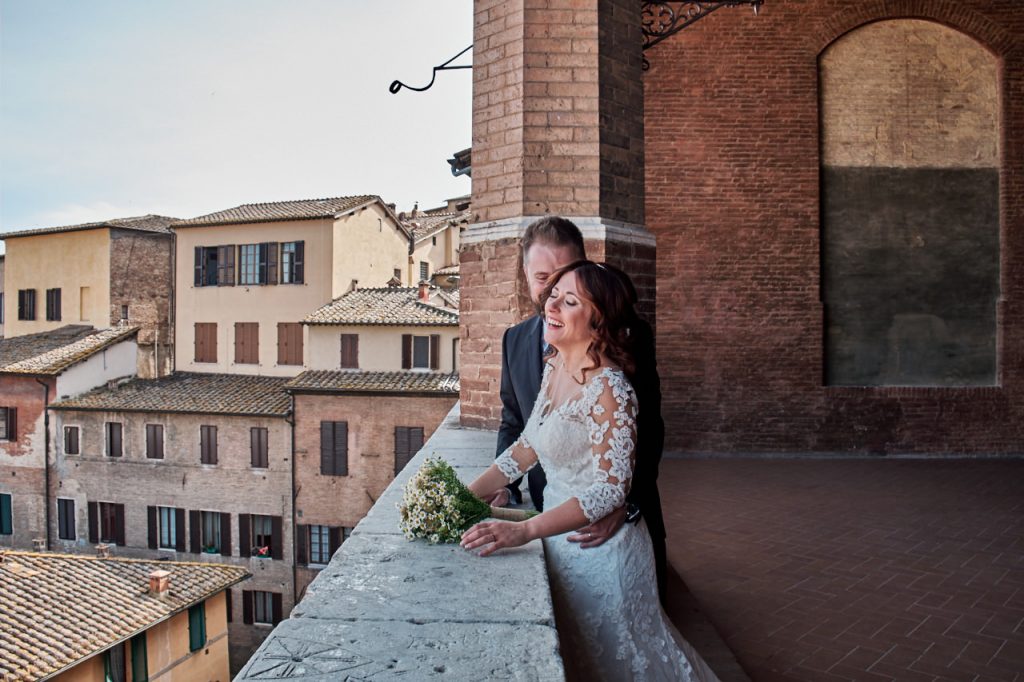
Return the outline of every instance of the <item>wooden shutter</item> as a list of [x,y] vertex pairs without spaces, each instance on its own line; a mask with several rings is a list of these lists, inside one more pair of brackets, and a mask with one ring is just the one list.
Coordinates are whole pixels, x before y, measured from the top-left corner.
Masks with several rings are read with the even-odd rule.
[[321,475],[333,475],[334,430],[333,427],[333,422],[325,421],[321,421],[321,436],[320,440],[321,458]]
[[181,508],[177,508],[175,509],[176,551],[182,552],[186,551],[185,526],[186,510]]
[[411,334],[402,334],[402,369],[412,369],[412,352],[413,340]]
[[301,323],[278,323],[278,365],[303,365],[303,332]]
[[79,427],[65,427],[66,440],[65,445],[65,454],[79,454]]
[[264,281],[266,284],[275,285],[278,283],[278,270],[279,246],[277,242],[270,242],[261,245],[261,257],[264,247],[266,252],[265,258],[266,270]]
[[253,611],[253,591],[247,590],[242,590],[243,598],[243,624],[254,624]]
[[189,532],[191,549],[191,553],[198,554],[202,552],[201,539],[201,513],[197,510],[189,510]]
[[209,446],[208,439],[208,435],[206,430],[207,426],[200,426],[200,454],[201,464],[205,464],[209,462],[209,454],[208,450]]
[[333,451],[333,469],[335,475],[340,475],[347,476],[348,451],[347,448],[348,441],[347,434],[347,422],[334,422]]
[[220,554],[223,556],[231,556],[232,545],[231,524],[231,513],[221,512],[220,516],[221,530],[221,545]]
[[402,470],[409,460],[409,446],[408,435],[409,429],[398,425],[395,429],[395,459],[394,472],[396,476]]
[[148,545],[149,549],[157,549],[158,545],[158,531],[157,510],[157,506],[147,506],[147,529]]
[[440,335],[435,334],[431,334],[429,338],[429,345],[430,369],[435,370],[439,369],[440,339]]
[[7,426],[7,440],[14,442],[17,441],[18,436],[17,427],[17,408],[13,407],[9,407],[6,412]]
[[308,526],[300,524],[296,526],[296,563],[301,566],[308,566],[307,536],[308,534]]
[[116,544],[121,547],[126,546],[125,511],[124,504],[114,504],[114,535]]
[[194,323],[195,359],[196,362],[217,362],[217,323]]
[[304,241],[299,241],[295,243],[294,278],[292,283],[304,283]]
[[218,286],[234,286],[235,282],[235,255],[236,249],[235,245],[218,246],[218,263],[217,282]]
[[203,286],[204,282],[203,274],[204,254],[204,248],[197,245],[194,249],[194,287],[198,287]]
[[272,534],[271,543],[271,555],[272,559],[280,560],[283,559],[283,520],[281,516],[271,516],[271,530]]
[[342,527],[329,527],[329,553],[332,558],[334,553],[338,550],[343,540]]
[[62,303],[62,291],[59,287],[55,291],[55,316],[53,319],[58,321],[62,319],[62,309],[61,311]]
[[283,613],[282,594],[277,592],[272,593],[272,620],[274,625],[278,624],[283,618]]
[[254,468],[263,468],[268,467],[269,463],[268,450],[268,430],[263,427],[251,427],[250,431],[251,437],[251,466]]
[[252,541],[250,527],[250,514],[239,514],[238,518],[239,534],[239,557],[251,557]]
[[90,544],[95,544],[99,542],[98,523],[98,503],[91,501],[87,503],[88,531],[88,540]]
[[211,464],[218,464],[218,451],[217,426],[209,426],[209,452],[211,459]]
[[359,367],[358,352],[358,346],[359,334],[341,334],[341,368],[350,368],[354,369]]
[[233,591],[229,588],[224,590],[225,598],[225,604],[226,618],[228,623],[233,622],[233,596],[232,598]]
[[258,364],[259,360],[259,324],[254,322],[237,322],[234,327],[235,335],[235,348],[234,361],[238,364]]

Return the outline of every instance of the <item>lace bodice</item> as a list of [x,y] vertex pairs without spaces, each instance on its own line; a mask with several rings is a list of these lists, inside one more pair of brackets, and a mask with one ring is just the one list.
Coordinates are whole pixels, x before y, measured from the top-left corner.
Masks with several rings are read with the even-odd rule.
[[496,459],[497,465],[510,482],[518,478],[539,461],[544,468],[549,483],[545,498],[551,508],[575,496],[588,521],[596,521],[624,504],[632,476],[635,454],[637,402],[632,388],[622,371],[606,367],[588,381],[578,395],[557,406],[553,406],[549,393],[553,365],[547,364],[538,399],[520,438]]

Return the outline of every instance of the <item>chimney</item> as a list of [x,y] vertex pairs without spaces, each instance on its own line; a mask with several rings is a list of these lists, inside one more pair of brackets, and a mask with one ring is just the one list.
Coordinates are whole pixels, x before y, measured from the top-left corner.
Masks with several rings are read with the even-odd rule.
[[395,203],[388,203],[387,206],[392,212],[395,212],[397,207]]
[[410,214],[410,218],[414,219],[418,217],[419,215],[418,202],[415,202],[412,210]]
[[32,538],[33,547],[34,551],[38,552],[42,552],[46,550],[46,539],[42,537]]
[[149,573],[149,592],[150,596],[162,598],[169,594],[170,580],[169,581],[170,572],[165,570],[156,570]]
[[419,284],[418,299],[422,302],[429,302],[429,283],[425,281],[421,281]]
[[110,546],[109,544],[96,544],[96,554],[97,558],[111,558]]

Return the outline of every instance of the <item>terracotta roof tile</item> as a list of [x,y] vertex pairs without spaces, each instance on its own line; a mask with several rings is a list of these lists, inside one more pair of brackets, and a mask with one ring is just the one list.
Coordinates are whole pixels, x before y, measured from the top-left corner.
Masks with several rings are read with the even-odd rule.
[[0,234],[0,239],[54,233],[104,228],[115,228],[157,233],[170,234],[169,226],[179,219],[170,217],[155,215],[146,215],[141,216],[64,226],[36,228]]
[[[0,551],[0,657],[0,680],[34,680],[54,673],[100,652],[114,644],[251,576],[245,568],[225,564],[172,562],[11,551]],[[158,598],[148,595],[148,574],[156,570],[170,571],[170,590],[166,596]]]
[[459,212],[421,213],[414,218],[406,214],[402,221],[406,228],[413,236],[414,242],[418,244],[437,233],[442,231],[450,225],[468,224],[472,214],[470,208]]
[[458,263],[453,265],[449,265],[438,269],[434,271],[433,275],[437,276],[440,275],[458,275],[460,271]]
[[106,386],[51,404],[52,409],[105,410],[135,412],[170,412],[284,417],[288,413],[289,399],[283,388],[290,378],[244,375],[187,373],[181,372],[159,379],[133,379],[110,387]]
[[113,344],[131,337],[138,331],[138,327],[118,327],[98,331],[90,327],[69,325],[53,331],[0,339],[0,374],[56,375]]
[[287,390],[297,392],[328,392],[379,393],[433,393],[458,395],[460,388],[459,373],[451,373],[404,371],[360,371],[356,370],[342,371],[312,370],[302,373],[287,383]]
[[375,195],[359,195],[344,197],[248,204],[194,218],[176,222],[171,226],[175,228],[184,227],[203,226],[297,220],[324,218],[330,218],[381,199]]
[[450,299],[445,301],[437,289],[431,289],[429,303],[418,300],[418,287],[386,287],[359,289],[349,292],[308,315],[301,323],[313,325],[385,325],[408,326],[458,326],[459,318],[457,303],[453,306]]

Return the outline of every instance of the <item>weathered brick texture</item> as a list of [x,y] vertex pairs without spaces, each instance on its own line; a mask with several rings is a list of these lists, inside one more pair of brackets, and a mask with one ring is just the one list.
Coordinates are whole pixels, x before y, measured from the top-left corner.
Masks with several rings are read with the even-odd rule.
[[45,509],[43,457],[45,437],[44,418],[45,392],[49,393],[50,400],[54,399],[56,381],[52,379],[38,381],[34,377],[0,375],[0,407],[15,408],[17,412],[16,439],[9,441],[0,441],[0,493],[11,494],[12,500],[13,534],[0,536],[0,547],[11,547],[21,549],[33,549],[32,539],[45,536]]
[[[646,222],[658,238],[657,285],[658,345],[669,450],[696,452],[799,451],[999,453],[1024,451],[1024,179],[1024,6],[1014,0],[875,0],[851,3],[842,0],[782,1],[767,3],[758,18],[747,9],[722,9],[647,52],[651,70],[645,74],[646,170]],[[835,39],[869,22],[900,18],[934,20],[971,36],[1000,59],[1000,141],[1001,299],[998,310],[999,385],[989,388],[828,388],[823,385],[823,312],[820,298],[819,107],[819,56]]]

